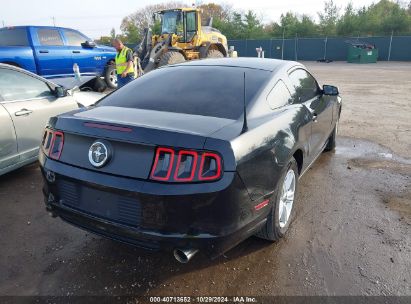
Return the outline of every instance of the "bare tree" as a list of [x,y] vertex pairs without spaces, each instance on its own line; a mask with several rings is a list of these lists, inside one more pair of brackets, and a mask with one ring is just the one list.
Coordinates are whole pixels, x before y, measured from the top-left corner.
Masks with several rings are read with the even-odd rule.
[[208,4],[203,4],[198,6],[198,8],[202,10],[202,14],[203,24],[205,24],[205,21],[210,19],[211,17],[215,19],[218,19],[222,21],[229,21],[230,17],[232,13],[232,6],[229,4],[224,4],[206,3]]

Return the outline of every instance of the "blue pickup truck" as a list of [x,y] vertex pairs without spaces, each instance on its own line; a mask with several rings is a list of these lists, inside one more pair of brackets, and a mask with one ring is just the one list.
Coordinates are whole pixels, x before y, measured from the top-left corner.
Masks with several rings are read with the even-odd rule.
[[17,26],[13,27],[0,28],[0,63],[4,63],[20,67],[38,75],[48,78],[52,78],[74,76],[73,66],[76,62],[79,67],[81,75],[88,76],[97,76],[104,77],[109,87],[115,88],[117,84],[114,61],[116,54],[115,49],[111,47],[96,45],[94,41],[77,31],[72,29],[56,27],[34,26]]

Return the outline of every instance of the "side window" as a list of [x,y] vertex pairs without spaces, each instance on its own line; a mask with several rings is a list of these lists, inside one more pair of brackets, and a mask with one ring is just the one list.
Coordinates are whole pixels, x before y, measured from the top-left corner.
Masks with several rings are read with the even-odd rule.
[[187,42],[192,40],[196,32],[196,12],[187,12],[186,15],[186,24],[187,38]]
[[44,82],[38,79],[22,73],[13,70],[7,69],[0,69],[0,96],[6,101],[22,100],[27,99],[31,99],[43,97],[53,96],[53,95],[48,85]]
[[29,44],[27,36],[27,32],[25,28],[2,28],[4,29],[0,29],[0,46],[29,46]]
[[40,45],[47,46],[64,46],[63,41],[59,32],[59,30],[53,29],[38,29],[37,32]]
[[64,30],[64,35],[67,41],[67,44],[70,46],[82,46],[80,45],[90,39],[84,36],[77,32],[69,30]]
[[313,98],[318,95],[319,91],[318,85],[316,81],[313,76],[312,76],[306,71],[302,69],[298,69],[290,73],[289,77],[291,81],[295,88],[295,92],[293,98],[295,102],[299,103],[304,102]]
[[292,103],[292,97],[287,87],[283,81],[279,80],[270,92],[268,96],[267,95],[267,100],[271,109],[276,109],[284,106],[288,104]]

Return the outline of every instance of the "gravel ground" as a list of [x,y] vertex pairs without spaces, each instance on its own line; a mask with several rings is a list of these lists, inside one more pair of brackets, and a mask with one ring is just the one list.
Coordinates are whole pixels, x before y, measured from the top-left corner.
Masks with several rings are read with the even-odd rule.
[[286,238],[273,245],[256,238],[250,238],[212,262],[200,253],[187,265],[178,264],[170,253],[150,253],[92,235],[48,216],[42,202],[40,171],[35,164],[0,177],[0,200],[3,210],[0,214],[0,295],[203,295],[411,295],[411,147],[411,63],[381,63],[373,65],[350,65],[343,63],[305,63],[321,83],[333,84],[339,86],[344,103],[336,152],[323,154],[301,180],[297,202],[297,215]]

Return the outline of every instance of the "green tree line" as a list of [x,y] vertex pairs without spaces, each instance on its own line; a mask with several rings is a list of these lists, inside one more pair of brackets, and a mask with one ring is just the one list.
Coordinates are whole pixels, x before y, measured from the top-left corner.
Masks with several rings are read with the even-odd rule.
[[[297,36],[302,37],[338,37],[391,35],[407,35],[411,34],[411,0],[407,3],[400,1],[381,0],[368,6],[356,8],[351,1],[345,8],[338,7],[333,0],[326,0],[322,10],[317,13],[317,18],[306,14],[300,14],[290,11],[282,14],[278,22],[264,23],[261,17],[254,11],[250,10],[245,12],[232,9],[231,5],[210,3],[199,5],[202,10],[204,23],[213,16],[213,27],[217,28],[229,39],[264,39],[284,37],[288,38]],[[188,5],[183,2],[171,2],[167,3],[147,6],[124,18],[121,27],[123,40],[127,43],[133,44],[139,42],[144,28],[148,26],[155,26],[152,22],[151,16],[155,11],[169,8],[184,7]],[[110,36],[119,36],[112,32]]]

